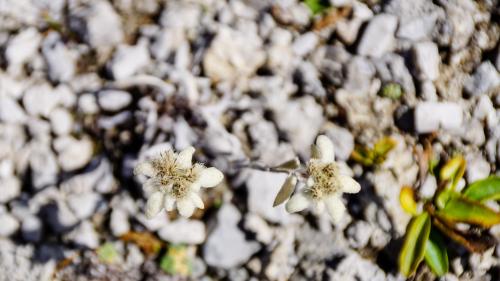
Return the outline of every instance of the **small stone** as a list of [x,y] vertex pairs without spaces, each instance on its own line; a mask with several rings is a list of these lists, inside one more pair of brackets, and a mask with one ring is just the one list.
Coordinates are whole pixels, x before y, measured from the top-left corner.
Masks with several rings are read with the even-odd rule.
[[265,243],[263,244],[268,244],[272,242],[273,234],[271,227],[267,224],[265,220],[258,215],[253,213],[248,213],[245,218],[245,229],[246,229],[255,233],[256,235],[256,239],[260,242]]
[[138,44],[133,46],[123,45],[119,45],[112,59],[109,64],[109,69],[113,76],[117,80],[122,80],[128,78],[133,75],[140,72],[144,68],[148,65],[150,61],[149,53],[146,41],[140,41]]
[[78,220],[68,207],[66,203],[59,200],[59,201],[47,204],[42,207],[41,212],[41,218],[44,219],[54,232],[59,233],[67,232],[69,230],[77,224]]
[[68,49],[65,44],[61,40],[59,35],[55,32],[51,32],[44,40],[42,48],[42,52],[48,65],[49,77],[52,81],[59,82],[65,82],[70,80],[74,76],[76,69],[76,61],[75,57]]
[[387,14],[379,14],[372,18],[364,31],[357,49],[357,53],[364,56],[381,57],[384,53],[389,52],[393,49],[395,40],[394,35],[397,26],[398,20],[395,16]]
[[419,80],[428,80],[432,81],[436,80],[439,76],[439,70],[441,59],[439,55],[438,47],[435,43],[431,42],[420,42],[415,44],[413,48],[413,52],[415,63],[417,69]]
[[486,141],[486,137],[484,131],[483,125],[480,121],[476,119],[472,119],[464,124],[461,129],[462,129],[461,135],[464,140],[478,147],[482,146],[485,142]]
[[426,80],[427,81],[422,81],[421,86],[421,97],[426,101],[438,101],[438,97],[436,89],[432,81]]
[[357,253],[351,250],[339,263],[334,271],[330,271],[329,276],[330,280],[348,280],[371,281],[382,281],[388,279],[384,271],[375,264],[368,260],[363,258]]
[[201,244],[205,241],[206,235],[205,226],[203,222],[196,220],[178,219],[167,224],[158,230],[158,234],[161,239],[168,242],[175,244]]
[[29,165],[32,170],[33,182],[34,187],[38,189],[51,184],[55,184],[58,176],[59,168],[56,158],[49,145],[40,141],[33,141],[30,143],[29,154]]
[[466,170],[466,174],[467,182],[470,184],[478,180],[484,179],[488,177],[490,174],[490,168],[491,170],[489,163],[479,154],[469,154],[471,155],[467,155],[466,159],[467,163]]
[[123,26],[120,17],[114,9],[110,2],[99,0],[90,2],[89,4],[83,7],[79,7],[71,11],[69,24],[70,28],[78,34],[89,44],[94,48],[105,47],[111,47],[116,45],[122,41],[124,37]]
[[419,190],[419,193],[422,198],[432,198],[434,195],[437,189],[437,181],[435,177],[431,175],[428,175],[421,186]]
[[5,237],[9,236],[13,234],[19,229],[20,225],[20,224],[16,219],[15,217],[8,213],[1,213],[0,216],[0,226],[1,224],[0,231],[0,237]]
[[0,184],[1,188],[0,197],[0,203],[6,203],[14,198],[18,197],[20,195],[21,191],[21,184],[20,180],[16,177],[12,176],[4,178],[0,177]]
[[112,112],[116,112],[121,110],[129,105],[132,101],[132,96],[128,92],[116,90],[105,90],[99,92],[98,97],[98,103],[102,109]]
[[78,107],[83,113],[88,114],[95,114],[99,112],[99,109],[95,95],[88,93],[81,95],[78,101]]
[[86,193],[80,194],[74,193],[76,194],[68,194],[67,199],[68,205],[76,216],[77,218],[82,220],[92,216],[95,212],[97,205],[101,199],[100,195],[96,193]]
[[23,109],[18,103],[17,101],[10,97],[6,96],[0,95],[0,120],[3,122],[20,124],[25,123],[27,119],[26,114]]
[[483,95],[479,97],[479,98],[473,113],[473,116],[477,119],[482,120],[480,121],[486,120],[488,127],[493,130],[496,128],[499,121],[499,119],[497,116],[495,108],[490,98],[486,95]]
[[88,221],[83,221],[80,225],[70,232],[66,237],[70,241],[80,246],[92,249],[96,249],[99,245],[99,238],[97,233],[92,223]]
[[51,124],[52,131],[57,135],[62,136],[70,134],[72,130],[74,121],[73,122],[73,117],[69,111],[63,108],[56,108],[50,113],[49,117]]
[[264,218],[275,223],[284,223],[288,220],[289,215],[285,210],[284,205],[273,207],[273,203],[287,176],[287,174],[267,172],[255,170],[249,170],[250,173],[246,183],[248,194],[248,205],[249,211],[260,215]]
[[16,35],[9,40],[5,50],[5,57],[10,67],[17,67],[21,66],[36,54],[40,44],[42,37],[39,33],[35,27],[29,27],[24,29]]
[[420,102],[415,109],[415,128],[418,133],[428,133],[436,131],[440,128],[447,130],[451,130],[460,129],[463,122],[463,110],[461,106],[455,103],[447,102]]
[[58,96],[53,90],[49,84],[45,83],[36,84],[28,88],[25,93],[22,100],[24,107],[28,113],[32,116],[41,116],[49,118],[51,112],[57,105],[59,103]]
[[360,56],[356,56],[351,59],[348,63],[345,70],[346,74],[346,81],[344,81],[344,88],[350,92],[354,94],[361,95],[367,95],[369,91],[372,79],[376,72],[374,66],[369,59]]
[[38,217],[33,215],[29,215],[22,220],[21,230],[23,238],[24,239],[29,242],[38,242],[41,240],[42,236],[42,228],[43,226],[41,221]]
[[93,145],[92,141],[88,138],[83,138],[79,140],[69,136],[56,138],[53,144],[56,151],[58,155],[58,161],[60,165],[63,170],[68,171],[75,170],[84,167],[91,159],[93,155]]
[[298,37],[294,42],[292,46],[292,49],[295,54],[299,56],[303,56],[309,53],[315,48],[317,44],[319,39],[317,35],[313,32],[308,32]]
[[477,96],[486,94],[493,90],[498,88],[500,85],[500,73],[495,68],[491,62],[487,61],[481,64],[475,71],[472,77],[467,80],[464,85],[464,88],[469,95],[473,96]]
[[362,221],[357,221],[347,228],[346,233],[349,243],[353,248],[357,249],[361,249],[367,245],[374,230],[372,226],[368,222]]
[[248,261],[249,258],[260,249],[260,247],[257,242],[251,242],[246,240],[243,232],[239,229],[237,225],[242,216],[236,208],[228,203],[224,203],[217,215],[218,224],[210,234],[204,246],[203,254],[205,262],[210,266],[228,269],[238,266]]
[[335,149],[335,158],[342,161],[346,161],[350,156],[354,148],[354,138],[348,129],[344,128],[333,123],[328,123],[324,129],[326,134],[332,141],[334,145]]
[[130,231],[130,227],[129,218],[127,212],[123,210],[120,208],[114,208],[111,213],[110,220],[110,226],[113,236],[118,237]]

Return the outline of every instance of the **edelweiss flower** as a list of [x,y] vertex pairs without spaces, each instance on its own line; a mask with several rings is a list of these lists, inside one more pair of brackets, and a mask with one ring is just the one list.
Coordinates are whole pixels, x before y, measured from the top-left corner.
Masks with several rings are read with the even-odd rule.
[[326,208],[334,222],[338,222],[344,213],[346,209],[341,199],[342,192],[351,193],[356,193],[360,191],[360,185],[354,179],[349,176],[340,174],[339,169],[334,160],[334,149],[333,144],[329,138],[323,135],[319,135],[312,149],[312,157],[307,165],[307,173],[308,177],[305,184],[305,188],[292,196],[286,204],[286,210],[291,213],[300,211],[306,208],[312,203],[320,210]]
[[148,200],[146,206],[146,215],[149,219],[155,216],[164,208],[168,211],[173,210],[175,203],[180,214],[185,217],[190,217],[196,208],[204,209],[204,204],[198,193],[201,187],[213,187],[219,184],[223,178],[223,174],[217,169],[213,167],[209,168],[197,163],[192,165],[192,157],[195,150],[193,147],[188,147],[177,154],[170,150],[152,159],[138,164],[134,170],[134,174],[141,174],[150,178],[144,183],[145,187],[153,188],[154,191]]

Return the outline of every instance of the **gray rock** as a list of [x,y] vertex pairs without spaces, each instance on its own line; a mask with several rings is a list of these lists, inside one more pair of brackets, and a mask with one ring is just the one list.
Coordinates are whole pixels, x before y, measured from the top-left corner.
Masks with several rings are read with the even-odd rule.
[[78,7],[71,11],[70,20],[69,24],[71,29],[76,32],[89,44],[93,47],[98,49],[101,47],[111,47],[116,45],[122,41],[124,37],[123,27],[120,17],[109,2],[100,0],[90,2],[89,5]]
[[225,203],[218,212],[217,217],[218,222],[216,227],[210,234],[205,244],[203,253],[205,262],[211,266],[226,269],[232,268],[240,265],[246,262],[254,253],[258,251],[260,247],[257,242],[251,242],[246,240],[243,232],[239,229],[237,225],[241,218],[241,215],[237,209],[232,205]]
[[71,133],[74,124],[73,117],[69,111],[63,108],[56,108],[50,113],[49,117],[51,124],[52,131],[57,135],[60,136],[67,135]]
[[158,234],[161,239],[168,242],[175,244],[201,244],[205,241],[206,235],[205,226],[203,222],[195,220],[178,219],[167,224],[158,230]]
[[33,215],[30,215],[23,218],[21,226],[21,230],[23,238],[24,239],[29,242],[38,242],[41,240],[42,236],[42,229],[43,225],[41,221],[38,217]]
[[475,181],[483,179],[489,176],[490,174],[490,168],[491,170],[489,163],[479,154],[470,154],[466,156],[467,163],[466,170],[466,174],[467,182],[470,184],[474,182]]
[[372,78],[375,74],[375,68],[369,59],[360,56],[356,56],[349,61],[345,68],[346,76],[346,81],[344,81],[344,88],[348,91],[354,94],[361,95],[367,95],[370,87]]
[[113,57],[108,66],[111,73],[116,80],[122,80],[127,78],[139,72],[149,64],[150,58],[147,43],[143,40],[137,44],[133,46],[123,45],[119,45]]
[[277,223],[286,223],[289,218],[289,214],[285,211],[284,204],[273,208],[273,203],[287,176],[287,174],[267,172],[256,170],[250,170],[246,183],[248,194],[248,205],[249,211],[255,213],[272,222]]
[[96,249],[99,245],[99,238],[97,233],[93,225],[90,221],[83,221],[79,226],[66,235],[66,239],[80,246],[86,247],[92,249]]
[[101,201],[101,196],[96,193],[92,193],[79,193],[69,194],[67,197],[67,201],[68,205],[78,219],[82,220],[88,218],[94,214],[98,203]]
[[319,39],[317,35],[313,32],[308,32],[304,34],[303,34],[296,39],[293,43],[292,48],[293,52],[298,56],[303,56],[309,53],[315,48],[318,43]]
[[124,91],[116,90],[103,90],[98,93],[98,103],[101,108],[107,111],[115,112],[121,110],[126,107],[131,103],[132,97],[130,93]]
[[332,141],[334,145],[335,153],[335,158],[342,161],[348,160],[354,148],[354,138],[348,129],[342,127],[332,123],[328,123],[324,129],[326,134]]
[[45,83],[40,83],[34,85],[30,87],[26,90],[22,100],[25,110],[32,116],[37,116],[39,115],[48,118],[52,110],[56,107],[59,102],[58,95],[49,84]]
[[406,66],[405,61],[403,57],[397,54],[390,53],[383,56],[379,59],[374,60],[374,63],[377,70],[377,73],[381,80],[386,83],[393,82],[400,84],[404,90],[407,95],[414,95],[416,91],[415,90],[415,86],[413,82],[413,78],[410,72]]
[[448,102],[420,102],[415,109],[415,128],[418,133],[428,133],[436,131],[440,128],[447,130],[451,130],[460,129],[463,122],[463,109],[459,104]]
[[394,42],[395,40],[394,35],[398,22],[397,17],[387,14],[379,14],[372,18],[368,24],[367,28],[364,31],[357,49],[357,53],[361,55],[376,57],[381,57],[384,53],[389,52],[394,48]]
[[494,67],[491,62],[487,61],[481,64],[475,71],[472,77],[469,78],[465,83],[464,88],[469,95],[474,96],[483,95],[493,90],[497,90],[500,85],[500,74]]
[[438,47],[435,43],[431,42],[420,42],[415,44],[413,48],[413,52],[415,63],[416,69],[420,80],[428,80],[432,81],[436,80],[439,76],[439,70],[441,59],[439,55]]
[[297,70],[297,74],[299,74],[301,85],[302,83],[302,90],[306,93],[318,97],[326,97],[326,92],[324,88],[320,79],[320,75],[317,69],[312,63],[305,61],[299,63]]
[[76,225],[78,221],[77,217],[71,212],[66,203],[59,200],[53,203],[50,203],[44,206],[41,210],[41,218],[44,219],[54,232],[58,233],[62,233],[66,232]]
[[347,228],[346,233],[347,239],[350,245],[355,249],[359,249],[365,247],[368,243],[373,233],[374,229],[368,222],[362,221],[357,221],[351,225]]
[[110,226],[113,236],[118,237],[130,231],[130,228],[129,217],[126,211],[121,209],[122,208],[114,208],[111,213],[110,220]]
[[5,203],[19,196],[21,192],[21,182],[17,177],[11,176],[9,177],[0,177],[0,185],[2,189],[0,193],[0,203]]
[[70,52],[66,46],[61,40],[59,35],[55,32],[51,32],[45,39],[42,46],[42,54],[43,54],[48,66],[49,76],[50,79],[55,82],[65,82],[70,80],[74,76],[76,69],[76,59],[75,55]]
[[20,225],[20,224],[16,218],[10,214],[5,212],[0,214],[0,225],[3,227],[0,227],[0,237],[5,237],[9,236],[13,234],[19,229]]
[[40,44],[42,37],[34,26],[23,30],[14,36],[9,40],[5,50],[5,58],[9,64],[9,68],[15,67],[20,67],[36,54]]
[[58,162],[63,170],[69,171],[81,168],[85,166],[91,159],[93,155],[94,149],[92,141],[88,138],[83,138],[79,140],[69,136],[61,137],[54,140],[53,144],[56,151],[58,155]]

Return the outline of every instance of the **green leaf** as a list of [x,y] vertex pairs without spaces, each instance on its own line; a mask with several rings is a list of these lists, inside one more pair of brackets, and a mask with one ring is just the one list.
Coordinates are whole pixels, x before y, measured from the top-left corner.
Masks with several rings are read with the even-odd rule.
[[449,264],[447,252],[444,242],[441,235],[437,230],[432,229],[426,246],[425,255],[425,259],[426,263],[430,268],[433,273],[438,276],[442,276],[448,272]]
[[375,155],[375,163],[379,164],[385,161],[387,155],[397,144],[396,140],[390,137],[385,137],[381,139],[377,141],[377,142],[374,146],[373,151]]
[[113,244],[108,242],[98,247],[96,251],[99,259],[101,261],[109,264],[114,263],[118,260],[119,256],[119,255]]
[[327,10],[330,6],[330,4],[328,0],[304,0],[304,4],[309,8],[313,15],[315,15],[323,12]]
[[395,100],[399,99],[403,94],[404,92],[402,88],[398,83],[390,82],[383,86],[379,94],[384,97],[386,97]]
[[411,276],[416,270],[418,266],[424,257],[426,246],[429,236],[431,225],[430,217],[426,211],[418,216],[414,217],[407,227],[405,239],[399,257],[399,269],[402,274],[407,277]]
[[294,174],[290,174],[285,181],[277,195],[273,204],[273,208],[281,204],[290,198],[291,195],[295,189],[295,187],[297,183],[297,178]]
[[160,268],[165,272],[169,274],[174,275],[187,276],[191,274],[192,268],[191,260],[188,251],[187,247],[182,245],[171,245],[168,249],[167,253],[161,258],[160,263]]
[[484,205],[479,202],[468,199],[462,196],[453,196],[446,204],[444,208],[437,211],[436,214],[440,217],[446,220],[453,222],[462,222],[485,227],[490,227],[496,224],[500,223],[500,213],[498,213],[492,209]]
[[351,158],[356,162],[368,167],[373,166],[375,156],[373,150],[367,148],[367,147],[360,145],[356,144],[354,149],[352,153],[351,154]]
[[405,186],[401,188],[399,199],[401,207],[402,205],[403,210],[410,214],[415,215],[417,214],[417,204],[415,200],[414,189],[408,186]]
[[440,179],[443,181],[448,181],[447,189],[455,190],[455,188],[459,181],[462,177],[465,171],[466,163],[465,159],[461,155],[457,155],[447,162],[440,172]]
[[473,200],[480,201],[495,200],[500,199],[500,177],[492,176],[485,179],[476,181],[468,186],[466,190],[464,191],[464,195],[468,198]]

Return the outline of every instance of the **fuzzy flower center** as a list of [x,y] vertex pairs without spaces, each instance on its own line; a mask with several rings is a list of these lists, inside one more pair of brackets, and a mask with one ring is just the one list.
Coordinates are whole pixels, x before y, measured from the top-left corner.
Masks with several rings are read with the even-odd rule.
[[340,184],[338,178],[338,166],[334,163],[326,163],[310,162],[308,166],[308,173],[314,181],[314,183],[307,191],[311,198],[316,200],[332,195],[340,190]]
[[175,154],[171,151],[161,154],[159,158],[153,159],[151,162],[155,172],[155,176],[158,180],[161,186],[161,191],[171,195],[177,199],[183,198],[188,195],[192,184],[196,181],[196,174],[194,170],[194,166],[190,168],[181,168],[177,162]]

